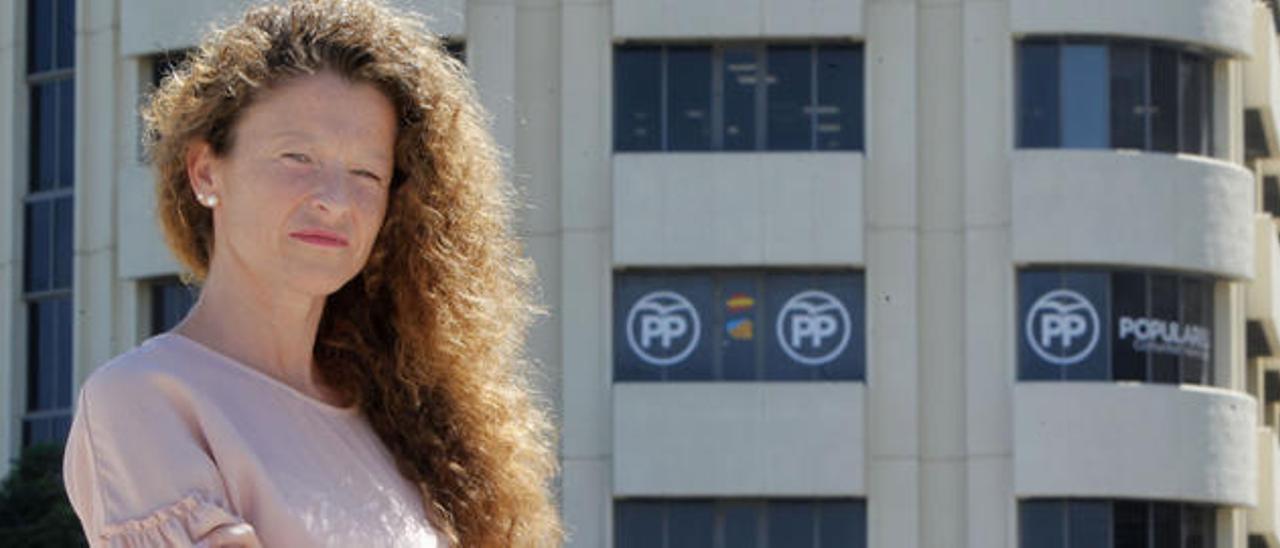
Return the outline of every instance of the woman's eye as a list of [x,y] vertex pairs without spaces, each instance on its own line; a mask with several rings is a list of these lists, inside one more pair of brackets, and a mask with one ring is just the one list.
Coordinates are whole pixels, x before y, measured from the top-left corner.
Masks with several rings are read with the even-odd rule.
[[301,153],[286,153],[282,156],[288,159],[302,163],[308,164],[311,163],[311,159],[308,155]]
[[382,178],[369,171],[365,170],[354,170],[353,173],[358,176],[368,179],[374,182],[381,182]]

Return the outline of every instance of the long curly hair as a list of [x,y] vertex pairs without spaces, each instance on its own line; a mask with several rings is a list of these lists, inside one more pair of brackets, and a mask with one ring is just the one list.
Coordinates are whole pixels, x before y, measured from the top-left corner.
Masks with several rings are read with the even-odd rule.
[[564,534],[550,491],[557,468],[554,427],[529,375],[536,370],[523,351],[527,328],[542,310],[534,301],[536,276],[512,229],[516,192],[502,171],[500,155],[489,130],[490,121],[465,70],[419,18],[371,0],[308,0],[250,8],[239,21],[210,31],[198,48],[160,85],[143,108],[147,151],[156,172],[157,211],[167,243],[184,267],[186,280],[200,284],[207,274],[214,243],[212,214],[197,202],[186,175],[185,152],[194,139],[207,141],[217,156],[232,150],[237,117],[264,91],[291,78],[330,69],[350,81],[373,84],[392,100],[398,115],[394,173],[385,220],[364,269],[327,299],[313,353],[323,382],[355,401],[396,459],[399,471],[421,489],[429,520],[453,546],[559,546]]

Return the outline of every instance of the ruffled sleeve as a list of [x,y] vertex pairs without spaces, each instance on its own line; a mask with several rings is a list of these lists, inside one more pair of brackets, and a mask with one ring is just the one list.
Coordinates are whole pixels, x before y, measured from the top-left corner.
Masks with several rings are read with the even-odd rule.
[[70,499],[92,548],[227,546],[260,547],[260,542],[252,526],[239,517],[227,500],[226,487],[199,428],[199,420],[189,400],[161,376],[124,370],[114,371],[105,366],[91,376],[81,389],[64,456],[64,481]]

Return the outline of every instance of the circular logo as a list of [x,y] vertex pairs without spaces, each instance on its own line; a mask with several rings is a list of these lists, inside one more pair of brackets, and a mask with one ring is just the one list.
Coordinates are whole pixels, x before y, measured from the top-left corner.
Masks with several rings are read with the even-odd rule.
[[808,290],[797,294],[787,301],[778,314],[776,322],[776,336],[783,351],[795,361],[808,366],[821,366],[832,361],[845,350],[851,335],[851,321],[847,310],[839,300],[829,293],[818,290]]
[[1068,366],[1080,362],[1094,350],[1099,339],[1101,329],[1097,313],[1091,302],[1078,292],[1066,289],[1056,289],[1041,296],[1028,311],[1025,323],[1025,335],[1030,348],[1041,358],[1049,363],[1061,366]]
[[626,323],[627,341],[632,351],[646,363],[657,366],[670,366],[680,362],[689,356],[697,346],[700,335],[700,321],[697,311],[687,299],[673,291],[660,290],[648,293],[635,302],[628,312]]

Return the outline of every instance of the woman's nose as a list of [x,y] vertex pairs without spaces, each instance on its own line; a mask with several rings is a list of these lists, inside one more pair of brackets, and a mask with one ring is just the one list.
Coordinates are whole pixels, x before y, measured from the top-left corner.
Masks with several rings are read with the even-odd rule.
[[317,176],[319,180],[312,196],[312,204],[319,209],[335,214],[340,214],[349,209],[352,197],[349,188],[346,170],[338,166],[326,166],[318,171]]

